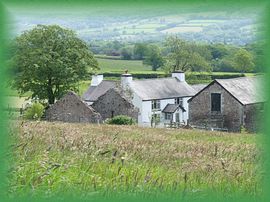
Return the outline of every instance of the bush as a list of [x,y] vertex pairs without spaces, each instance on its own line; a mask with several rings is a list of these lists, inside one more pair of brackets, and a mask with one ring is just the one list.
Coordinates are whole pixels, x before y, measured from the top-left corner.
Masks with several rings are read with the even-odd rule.
[[40,120],[40,119],[42,116],[44,112],[44,106],[42,104],[38,103],[34,103],[33,105],[27,108],[24,114],[24,118],[26,119],[33,120]]
[[106,122],[107,124],[122,125],[130,125],[135,124],[135,121],[130,117],[123,115],[119,115],[107,120]]

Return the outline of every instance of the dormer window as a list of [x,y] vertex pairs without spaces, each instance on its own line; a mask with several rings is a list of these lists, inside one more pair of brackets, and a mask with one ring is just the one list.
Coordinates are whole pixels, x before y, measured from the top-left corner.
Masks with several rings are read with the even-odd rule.
[[183,106],[183,98],[176,98],[175,100],[175,104],[182,106]]
[[152,103],[152,110],[160,110],[160,100],[153,100]]

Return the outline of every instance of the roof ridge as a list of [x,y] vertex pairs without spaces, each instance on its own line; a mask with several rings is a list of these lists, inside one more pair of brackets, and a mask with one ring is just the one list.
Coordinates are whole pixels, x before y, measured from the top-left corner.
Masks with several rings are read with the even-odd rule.
[[230,80],[237,80],[246,79],[255,78],[262,77],[265,75],[254,75],[250,76],[244,76],[232,78],[218,79],[214,79],[218,81],[219,80],[220,81],[221,80],[222,81],[227,80],[225,81]]
[[176,79],[177,81],[177,78],[173,77],[164,77],[162,78],[152,78],[140,79],[132,80],[135,81],[143,81],[154,80],[158,80],[161,79],[159,80],[164,79],[162,80],[169,79]]

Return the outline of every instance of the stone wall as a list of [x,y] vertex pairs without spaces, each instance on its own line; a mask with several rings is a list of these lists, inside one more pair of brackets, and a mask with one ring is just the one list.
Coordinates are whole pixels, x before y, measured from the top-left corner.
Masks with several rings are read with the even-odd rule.
[[[240,131],[242,120],[243,108],[241,104],[225,90],[218,84],[214,82],[213,84],[209,86],[200,93],[189,102],[189,124],[191,125],[203,127],[224,128],[228,129],[230,131]],[[219,113],[215,112],[211,112],[211,93],[221,93],[221,112]]]
[[250,132],[256,132],[261,131],[262,127],[263,127],[264,113],[264,103],[255,103],[257,104],[246,105],[244,108],[244,127]]
[[102,121],[101,117],[99,113],[95,112],[95,110],[82,101],[80,97],[79,97],[73,92],[68,92],[68,93],[54,104],[47,109],[45,114],[47,120],[52,121],[74,122],[89,123],[98,123]]
[[115,89],[111,89],[108,91],[103,95],[99,97],[97,101],[96,101],[90,106],[92,107],[99,113],[100,113],[104,121],[108,118],[112,118],[114,116],[121,115],[125,115],[131,117],[137,121],[138,117],[138,109],[134,107],[134,106],[128,99],[124,97]]

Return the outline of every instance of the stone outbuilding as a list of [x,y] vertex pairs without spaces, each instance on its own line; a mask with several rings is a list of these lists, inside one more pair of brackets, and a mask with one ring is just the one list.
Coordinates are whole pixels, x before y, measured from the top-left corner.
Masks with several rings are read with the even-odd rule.
[[121,90],[116,88],[112,88],[98,98],[91,106],[93,108],[101,115],[103,120],[119,115],[125,115],[133,118],[133,119],[137,121],[138,117],[138,109],[134,107],[134,105],[129,100],[128,96],[125,96],[123,90],[121,93]]
[[100,96],[104,94],[109,90],[113,88],[117,87],[117,83],[118,82],[114,81],[103,80],[103,75],[92,75],[91,85],[89,87],[86,92],[82,95],[82,99],[89,105],[91,105],[96,101],[97,101]]
[[194,127],[201,128],[205,128],[215,130],[226,130],[234,132],[239,132],[242,127],[251,132],[255,132],[259,130],[264,110],[264,105],[266,101],[261,83],[264,77],[262,76],[255,76],[253,77],[245,77],[229,79],[217,79],[212,82],[201,90],[189,100],[189,124]]
[[71,91],[64,96],[60,99],[54,104],[47,109],[45,114],[48,121],[57,121],[70,122],[91,123],[100,123],[102,119],[100,114],[96,112],[93,108],[89,106],[83,101],[82,101],[80,97],[73,92]]

